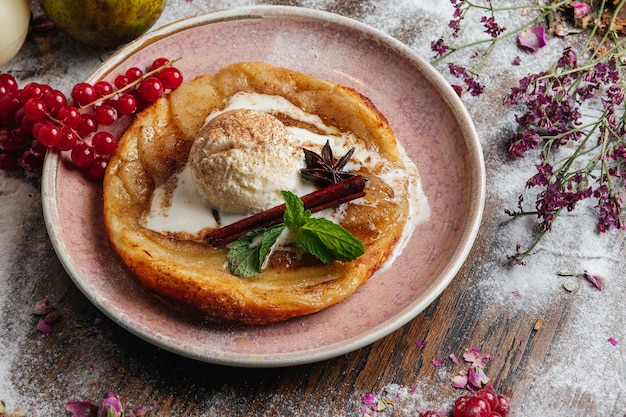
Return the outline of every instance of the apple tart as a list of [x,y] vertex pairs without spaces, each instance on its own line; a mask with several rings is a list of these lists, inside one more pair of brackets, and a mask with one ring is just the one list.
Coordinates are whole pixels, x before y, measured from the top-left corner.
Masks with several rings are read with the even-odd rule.
[[[411,233],[418,195],[413,189],[420,183],[417,168],[402,152],[386,119],[367,98],[352,89],[302,73],[260,62],[237,63],[187,82],[140,113],[120,139],[104,177],[104,221],[110,242],[126,266],[143,286],[171,308],[214,321],[253,324],[268,324],[317,312],[344,300],[371,277],[388,259],[402,238]],[[260,187],[291,187],[295,194],[315,187],[300,177],[299,167],[305,168],[304,147],[319,153],[326,142],[337,152],[355,149],[344,170],[366,177],[365,196],[318,213],[340,224],[363,243],[364,253],[353,261],[333,261],[326,264],[286,244],[272,251],[259,274],[245,278],[234,275],[228,268],[228,246],[213,246],[205,236],[234,217],[213,207],[191,188],[188,195],[199,200],[205,223],[176,227],[182,217],[173,209],[179,187],[194,185],[190,169],[194,143],[216,136],[212,150],[200,152],[208,158],[217,152],[238,152],[219,162],[206,163],[208,172],[222,171],[222,181],[250,192],[254,203]],[[285,144],[267,146],[263,135],[296,141],[296,146],[285,156],[278,155]],[[252,115],[263,122],[256,127],[245,127],[251,110],[271,115],[272,121]],[[255,182],[264,175],[275,184]],[[249,167],[246,163],[246,152],[252,152]],[[217,181],[207,172],[206,183]],[[251,136],[260,141],[247,146]],[[283,163],[284,158],[293,158],[294,164]],[[290,168],[276,171],[273,166]],[[274,131],[266,131],[277,123]],[[265,204],[275,204],[270,198]]]

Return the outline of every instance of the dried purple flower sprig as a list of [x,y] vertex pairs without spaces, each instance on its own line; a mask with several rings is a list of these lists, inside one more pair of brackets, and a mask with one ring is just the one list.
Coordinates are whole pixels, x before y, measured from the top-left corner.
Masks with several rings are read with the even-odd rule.
[[[480,95],[485,89],[477,80],[478,71],[502,40],[517,34],[518,45],[534,53],[546,43],[546,20],[560,19],[553,32],[561,37],[567,34],[587,34],[577,51],[566,47],[557,63],[545,71],[522,78],[503,102],[519,108],[521,112],[516,116],[519,131],[511,140],[509,151],[510,157],[539,156],[535,174],[526,182],[527,188],[537,190],[536,198],[529,208],[521,195],[515,211],[506,211],[513,216],[535,215],[540,220],[535,227],[533,240],[525,250],[519,244],[510,258],[514,264],[523,264],[526,257],[533,252],[545,234],[551,230],[555,220],[563,210],[572,211],[582,200],[596,201],[599,232],[626,228],[624,216],[624,179],[626,175],[626,136],[624,100],[626,33],[619,14],[626,1],[613,6],[609,0],[589,2],[553,0],[547,3],[496,7],[488,0],[482,5],[466,0],[450,0],[454,8],[453,18],[449,23],[453,39],[458,39],[461,29],[461,23],[471,9],[478,9],[483,15],[480,20],[489,36],[484,39],[460,46],[450,46],[443,37],[431,43],[431,49],[436,55],[432,63],[436,65],[445,62],[450,75],[463,81],[464,87],[452,85],[459,94],[465,89],[473,95]],[[496,23],[499,13],[518,9],[533,16],[516,28],[504,29]],[[479,61],[469,69],[449,61],[455,53],[468,48]],[[568,18],[573,27],[567,31],[563,25]]]
[[[468,91],[472,96],[478,96],[484,92],[484,88],[478,81],[479,71],[493,52],[498,43],[508,38],[528,32],[528,36],[519,38],[521,45],[530,45],[525,40],[538,36],[533,29],[539,24],[543,24],[547,16],[569,3],[572,0],[563,0],[547,4],[533,4],[502,7],[495,7],[490,0],[486,0],[486,5],[478,4],[468,0],[450,0],[454,8],[453,17],[449,22],[448,26],[452,31],[451,35],[454,41],[459,38],[462,27],[462,23],[470,10],[475,9],[481,13],[480,22],[484,28],[484,32],[488,35],[483,39],[460,45],[454,45],[446,41],[443,36],[436,40],[431,42],[431,50],[436,54],[431,63],[436,66],[445,61],[450,74],[461,81],[464,86],[452,85],[459,94],[464,90]],[[496,15],[505,12],[510,12],[516,10],[525,10],[534,16],[518,27],[511,29],[502,26],[497,22]],[[455,54],[464,50],[473,50],[473,58],[480,58],[470,69],[454,64],[450,59]],[[541,43],[545,38],[539,37],[537,42]]]
[[[512,158],[523,157],[533,151],[539,154],[539,163],[536,167],[536,173],[527,181],[526,188],[539,188],[533,209],[526,209],[520,196],[517,211],[506,211],[511,216],[536,215],[540,221],[536,226],[534,239],[525,250],[518,245],[515,254],[509,257],[514,264],[523,264],[525,258],[533,252],[545,233],[551,230],[554,221],[563,210],[572,211],[582,200],[595,199],[598,212],[598,231],[602,233],[615,229],[625,229],[624,208],[624,180],[626,176],[626,110],[624,106],[626,67],[622,57],[626,51],[626,40],[610,35],[610,27],[599,41],[593,41],[597,28],[593,31],[580,54],[589,56],[585,62],[579,64],[579,56],[570,48],[566,48],[555,66],[548,71],[524,77],[505,99],[504,103],[521,107],[523,113],[516,117],[520,130],[510,143],[509,153]],[[613,21],[622,7],[623,2],[613,11]]]

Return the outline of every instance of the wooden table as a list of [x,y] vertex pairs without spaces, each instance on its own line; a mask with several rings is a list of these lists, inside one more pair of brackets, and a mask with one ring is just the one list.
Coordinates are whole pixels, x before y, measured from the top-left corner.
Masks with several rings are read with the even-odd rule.
[[[514,207],[520,189],[511,192],[508,183],[519,177],[512,174],[525,170],[532,176],[532,161],[510,163],[503,150],[512,127],[502,129],[501,119],[512,119],[512,110],[501,107],[502,94],[516,83],[515,73],[497,61],[484,68],[489,89],[483,98],[464,97],[483,142],[489,187],[484,219],[476,242],[462,269],[440,297],[408,324],[370,346],[320,363],[276,369],[231,368],[193,361],[154,347],[117,326],[93,306],[75,286],[56,257],[42,219],[38,176],[0,175],[0,230],[4,247],[0,269],[8,285],[0,291],[0,379],[0,396],[9,409],[20,408],[28,415],[69,415],[64,409],[64,402],[78,400],[98,401],[108,390],[117,393],[128,408],[154,404],[160,416],[360,416],[368,392],[383,400],[374,415],[416,416],[421,408],[448,409],[461,391],[452,387],[449,379],[467,367],[461,354],[474,346],[493,357],[484,369],[496,389],[512,397],[512,416],[626,416],[626,337],[623,322],[626,317],[624,260],[625,240],[622,232],[581,241],[572,233],[593,229],[592,208],[568,217],[527,266],[510,268],[505,258],[522,238],[503,211]],[[402,5],[348,0],[243,2],[171,0],[158,24],[209,10],[243,4],[275,4],[314,7],[360,20],[390,34],[430,59],[429,43],[443,34],[452,10],[447,0],[416,0]],[[54,32],[44,36],[31,36],[19,55],[0,70],[14,74],[21,83],[38,80],[67,92],[113,51],[91,49]],[[572,294],[561,287],[565,279],[556,273],[565,267],[577,272],[594,267],[607,278],[606,288],[600,293],[582,282]],[[58,306],[63,318],[46,337],[35,330],[36,319],[29,313],[34,301],[46,297]],[[530,72],[539,70],[541,61],[521,52]],[[556,40],[540,57],[557,57],[562,44]],[[515,42],[511,42],[505,56],[514,56]],[[607,341],[610,336],[623,343],[614,346]],[[460,359],[458,364],[451,362],[451,353]],[[508,163],[511,177],[503,174]]]

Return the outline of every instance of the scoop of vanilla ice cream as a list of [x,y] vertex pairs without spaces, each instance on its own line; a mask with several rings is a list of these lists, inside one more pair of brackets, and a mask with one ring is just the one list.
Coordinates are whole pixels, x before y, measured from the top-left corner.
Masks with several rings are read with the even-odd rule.
[[237,214],[249,214],[261,211],[282,203],[281,190],[295,191],[301,182],[300,169],[304,167],[304,160],[301,148],[290,138],[290,134],[283,123],[275,117],[265,112],[247,109],[238,109],[225,112],[211,119],[203,128],[191,148],[188,162],[197,190],[206,203],[219,211]]

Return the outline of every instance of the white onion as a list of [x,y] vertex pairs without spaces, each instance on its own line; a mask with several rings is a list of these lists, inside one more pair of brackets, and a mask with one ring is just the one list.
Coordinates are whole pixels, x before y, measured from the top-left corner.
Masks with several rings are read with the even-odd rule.
[[28,0],[0,0],[0,65],[3,65],[13,58],[18,52],[23,44],[28,33],[30,17],[30,8]]

